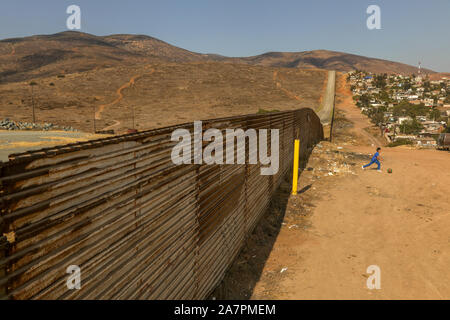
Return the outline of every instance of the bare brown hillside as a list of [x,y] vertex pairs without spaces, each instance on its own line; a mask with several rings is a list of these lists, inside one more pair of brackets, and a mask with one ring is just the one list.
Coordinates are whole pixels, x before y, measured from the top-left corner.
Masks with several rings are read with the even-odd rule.
[[166,62],[181,62],[198,61],[219,59],[218,57],[199,54],[175,47],[157,39],[146,36],[122,35],[115,35],[103,37],[77,32],[70,31],[49,35],[43,35],[21,38],[8,39],[0,41],[0,83],[21,81],[53,75],[58,75],[121,66],[137,65],[145,63]]
[[157,57],[165,61],[178,62],[205,61],[218,61],[226,59],[225,57],[214,54],[204,54],[192,52],[169,44],[156,38],[144,35],[135,35],[120,34],[116,35],[113,35],[102,37],[103,40],[119,48],[124,49],[133,53],[149,57]]
[[445,78],[450,79],[450,73],[446,73],[445,72],[441,73],[436,73],[429,75],[430,80],[442,80],[440,79]]
[[[320,98],[325,84],[327,72],[323,70],[299,70],[213,62],[193,62],[189,63],[159,63],[125,66],[118,66],[67,74],[63,77],[57,75],[35,79],[34,93],[37,122],[48,122],[77,128],[86,131],[93,131],[94,113],[95,111],[97,129],[113,129],[119,132],[132,127],[133,107],[135,115],[135,127],[141,130],[204,119],[257,112],[261,110],[290,110],[304,107],[317,108],[320,104]],[[30,85],[28,81],[0,84],[0,119],[7,117],[14,120],[31,121],[32,109]]]
[[[394,73],[409,74],[417,72],[417,68],[405,64],[334,51],[320,50],[300,52],[271,52],[251,57],[230,58],[214,54],[201,54],[182,49],[152,37],[143,35],[121,35],[99,36],[78,32],[69,31],[50,35],[40,35],[29,37],[0,40],[0,83],[23,81],[35,78],[120,66],[162,62],[192,62],[217,61],[275,67],[337,70],[345,72],[356,69],[360,69],[377,73]],[[426,74],[434,71],[423,69]]]

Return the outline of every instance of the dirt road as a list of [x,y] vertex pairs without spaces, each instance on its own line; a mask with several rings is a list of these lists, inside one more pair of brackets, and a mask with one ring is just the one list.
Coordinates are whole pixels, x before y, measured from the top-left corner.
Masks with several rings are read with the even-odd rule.
[[371,145],[371,147],[376,146],[381,146],[385,144],[385,139],[378,137],[374,136],[365,130],[371,126],[370,119],[361,114],[360,108],[357,108],[353,101],[351,92],[349,89],[344,76],[340,76],[337,80],[336,87],[337,85],[336,91],[338,99],[337,104],[337,108],[345,112],[345,118],[352,122],[353,126],[350,132],[358,136],[358,145],[364,146]]
[[[374,170],[362,170],[361,165],[369,160],[369,154],[374,152],[373,144],[383,143],[363,129],[371,124],[353,103],[350,92],[340,76],[337,95],[337,109],[346,114],[347,119],[343,118],[335,124],[333,143],[323,142],[314,149],[300,177],[299,195],[293,196],[286,195],[287,200],[267,214],[248,241],[236,263],[231,269],[222,286],[214,294],[221,298],[251,299],[450,299],[450,278],[447,273],[450,268],[450,217],[448,189],[450,182],[450,153],[433,150],[418,150],[401,147],[393,148],[382,148],[383,170],[381,174]],[[366,269],[372,265],[379,266],[381,273],[381,289],[367,289],[367,280],[370,275]],[[385,172],[388,167],[393,169],[392,175]],[[281,216],[278,224],[276,215]],[[289,191],[289,183],[284,188]]]
[[323,100],[323,104],[322,102],[321,107],[317,112],[317,113],[323,125],[329,125],[332,119],[332,112],[334,104],[335,98],[335,91],[336,75],[336,71],[329,71],[328,74],[327,85],[324,93]]

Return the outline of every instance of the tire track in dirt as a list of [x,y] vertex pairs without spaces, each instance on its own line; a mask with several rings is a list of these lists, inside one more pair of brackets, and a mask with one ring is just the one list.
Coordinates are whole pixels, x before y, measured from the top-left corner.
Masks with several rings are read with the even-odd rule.
[[[95,118],[96,120],[100,120],[102,119],[101,115],[105,110],[105,109],[114,105],[121,101],[124,97],[124,95],[122,92],[124,89],[129,88],[133,85],[134,85],[137,80],[147,74],[151,74],[156,70],[147,65],[146,69],[148,68],[152,69],[148,72],[146,72],[141,74],[133,75],[128,82],[124,84],[116,90],[116,92],[117,98],[113,101],[111,103],[105,104],[100,105],[98,109],[95,114]],[[116,123],[112,125],[106,127],[102,130],[109,130],[120,125],[120,121],[116,120],[114,120]]]

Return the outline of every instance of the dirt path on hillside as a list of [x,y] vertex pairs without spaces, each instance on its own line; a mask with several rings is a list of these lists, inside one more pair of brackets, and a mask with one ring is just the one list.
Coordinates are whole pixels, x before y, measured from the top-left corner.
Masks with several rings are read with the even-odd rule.
[[[273,80],[276,84],[276,87],[282,91],[290,98],[294,99],[298,101],[301,101],[301,98],[290,91],[284,88],[283,88],[281,83],[282,77],[279,75],[277,70],[276,69],[273,73]],[[278,81],[279,79],[280,81]]]
[[[150,66],[146,66],[145,69],[151,68],[150,69],[150,71],[132,76],[128,82],[124,84],[116,90],[116,92],[117,98],[113,101],[111,103],[100,105],[98,109],[95,114],[95,119],[100,121],[102,112],[107,108],[112,106],[120,102],[124,97],[123,93],[122,92],[124,89],[129,88],[134,85],[137,80],[146,74],[151,74],[155,71],[154,69],[149,67]],[[114,124],[106,127],[101,130],[109,130],[116,127],[120,126],[121,122],[117,120],[113,120],[116,122]]]
[[105,131],[109,130],[113,130],[115,128],[119,127],[121,124],[121,122],[117,120],[113,120],[114,122],[114,124],[108,126],[103,128],[102,130]]
[[338,108],[344,112],[345,112],[345,117],[353,123],[352,133],[356,134],[361,140],[361,144],[369,144],[373,146],[382,146],[386,143],[383,140],[368,133],[365,129],[369,127],[373,126],[368,118],[362,115],[360,109],[356,107],[353,100],[351,91],[349,89],[346,80],[344,76],[339,76],[341,77],[337,77],[336,86],[336,93],[339,99]]
[[[450,153],[434,150],[419,150],[402,147],[382,149],[383,160],[382,174],[374,170],[361,170],[361,164],[368,162],[375,148],[370,145],[379,142],[363,129],[371,124],[353,103],[348,87],[341,85],[337,97],[337,109],[345,112],[354,125],[342,118],[335,125],[333,143],[324,141],[315,147],[300,177],[299,195],[289,196],[290,183],[282,184],[281,193],[287,200],[277,197],[270,212],[265,216],[247,241],[242,252],[221,285],[212,295],[222,299],[441,299],[450,299],[450,280],[447,273],[450,268],[450,215],[448,197],[448,187],[450,183]],[[381,289],[367,289],[367,267],[377,265],[381,271]],[[385,172],[388,167],[393,169],[392,175]]]

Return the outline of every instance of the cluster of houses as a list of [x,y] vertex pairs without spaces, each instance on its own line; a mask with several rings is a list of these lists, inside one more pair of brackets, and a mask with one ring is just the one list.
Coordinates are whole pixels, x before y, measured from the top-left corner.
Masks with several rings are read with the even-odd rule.
[[[354,71],[349,73],[347,78],[351,86],[354,98],[362,111],[370,117],[377,117],[375,122],[381,129],[388,141],[394,141],[401,138],[410,140],[419,146],[432,147],[436,145],[439,134],[445,130],[449,124],[450,116],[450,79],[443,77],[438,80],[430,80],[428,76],[416,75],[406,76],[393,74],[389,75],[385,74],[381,75],[360,71]],[[422,114],[414,117],[403,115],[395,115],[395,107],[406,104],[421,107]],[[402,132],[403,123],[413,122],[420,124],[420,131],[414,134]]]

